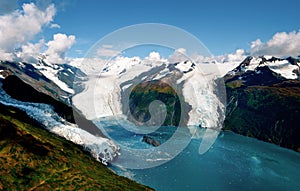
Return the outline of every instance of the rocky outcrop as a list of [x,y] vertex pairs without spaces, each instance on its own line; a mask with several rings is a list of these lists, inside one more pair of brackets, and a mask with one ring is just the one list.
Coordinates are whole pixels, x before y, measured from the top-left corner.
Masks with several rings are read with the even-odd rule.
[[145,135],[144,134],[142,141],[146,143],[155,147],[157,147],[161,145],[160,142],[149,136]]

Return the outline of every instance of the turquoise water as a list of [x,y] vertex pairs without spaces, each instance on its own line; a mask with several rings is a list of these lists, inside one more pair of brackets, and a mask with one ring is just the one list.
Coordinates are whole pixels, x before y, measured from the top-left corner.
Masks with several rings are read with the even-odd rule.
[[[190,190],[240,190],[270,190],[274,191],[279,190],[300,190],[300,154],[290,150],[282,148],[278,146],[242,136],[229,132],[225,132],[217,139],[212,148],[202,155],[198,155],[198,150],[201,139],[192,139],[188,146],[178,155],[173,159],[168,162],[154,168],[142,169],[137,170],[121,168],[111,164],[110,168],[120,175],[128,177],[153,188],[159,191]],[[141,141],[143,137],[127,131],[120,127],[112,125],[106,125],[110,131],[110,135],[116,139],[126,142],[127,146],[144,145],[145,148],[150,147]],[[117,164],[122,166],[122,161],[131,159],[127,154],[125,159],[121,156]]]

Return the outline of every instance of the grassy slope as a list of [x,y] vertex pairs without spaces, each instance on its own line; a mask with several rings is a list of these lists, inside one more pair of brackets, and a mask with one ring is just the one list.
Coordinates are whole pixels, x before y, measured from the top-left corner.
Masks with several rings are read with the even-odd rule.
[[38,126],[39,125],[26,116],[23,112],[13,108],[0,105],[0,190],[52,190],[56,189],[63,190],[84,190],[88,189],[95,190],[151,190],[151,189],[126,178],[118,176],[86,153],[78,146],[62,138],[52,134]]

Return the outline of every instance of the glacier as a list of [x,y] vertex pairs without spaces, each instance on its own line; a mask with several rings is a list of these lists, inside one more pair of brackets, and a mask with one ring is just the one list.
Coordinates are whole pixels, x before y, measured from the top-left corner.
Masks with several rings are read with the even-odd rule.
[[[149,56],[142,59],[138,57],[130,57],[118,56],[110,60],[105,60],[87,59],[82,62],[82,68],[79,66],[80,71],[86,72],[87,79],[84,82],[84,90],[80,89],[79,92],[74,85],[75,94],[72,98],[73,105],[85,115],[89,120],[96,121],[114,116],[114,121],[120,121],[120,117],[133,122],[132,125],[142,126],[150,126],[145,123],[151,122],[152,118],[144,123],[136,122],[129,110],[129,96],[131,91],[135,86],[144,82],[149,82],[158,80],[171,86],[176,93],[181,96],[180,104],[181,110],[184,114],[181,113],[179,127],[187,127],[189,134],[183,134],[178,131],[164,144],[157,148],[152,149],[150,153],[154,152],[159,153],[169,153],[171,158],[177,155],[188,143],[192,139],[199,139],[204,137],[206,139],[199,145],[199,154],[204,154],[212,145],[216,139],[222,127],[225,118],[226,94],[224,82],[221,80],[217,80],[226,70],[224,66],[219,72],[218,64],[196,63],[190,60],[182,60],[174,63],[170,62],[166,59],[150,55],[157,55],[152,52]],[[148,168],[164,162],[152,162],[146,161],[141,165],[136,165],[147,158],[150,150],[137,151],[133,148],[129,149],[125,147],[126,143],[119,144],[123,156],[130,155],[135,156],[135,162],[126,164],[128,168]],[[106,136],[118,143],[119,140],[111,138],[107,132],[107,127],[96,124]],[[174,142],[183,141],[182,147],[174,150]],[[211,129],[203,133],[199,133],[199,126],[206,129]],[[160,159],[165,157],[156,155],[155,160],[165,161]],[[162,123],[157,124],[158,119],[154,119],[157,126]],[[123,123],[119,124],[127,129]],[[138,133],[137,127],[134,132]],[[170,161],[170,156],[166,158]],[[232,63],[229,67],[233,67]],[[158,120],[163,122],[165,120]],[[188,119],[185,119],[186,115]]]
[[[212,57],[210,58],[199,57],[192,61],[186,58],[176,61],[162,58],[153,52],[143,59],[139,57],[127,57],[119,55],[109,60],[105,60],[96,58],[85,58],[77,67],[86,74],[87,78],[84,82],[84,90],[80,89],[79,91],[74,87],[75,94],[72,99],[73,105],[83,113],[87,118],[96,122],[103,133],[116,142],[121,148],[122,152],[121,159],[125,156],[132,156],[132,162],[125,165],[134,168],[142,168],[135,166],[135,162],[140,162],[147,159],[147,153],[136,152],[133,148],[126,148],[127,142],[119,142],[115,137],[111,137],[104,131],[110,131],[106,125],[100,122],[109,119],[117,121],[120,126],[130,131],[130,128],[126,127],[119,117],[124,118],[128,120],[128,113],[124,112],[124,107],[129,104],[129,97],[124,96],[124,92],[129,91],[138,84],[149,81],[159,80],[168,84],[181,94],[183,98],[181,101],[190,106],[190,110],[184,110],[188,115],[187,125],[191,139],[198,139],[202,140],[198,149],[198,154],[203,154],[209,150],[213,145],[222,127],[225,118],[226,100],[226,94],[225,85],[222,79],[227,73],[236,69],[247,57],[240,51],[237,57],[230,55],[225,59],[217,58],[217,60]],[[269,68],[287,79],[295,79],[294,70],[299,68],[299,64],[295,65],[290,64],[286,59],[280,59],[273,61],[267,56],[267,62],[264,62]],[[249,64],[242,68],[243,71],[253,70],[262,65],[263,57],[253,58]],[[169,157],[156,156],[155,160],[170,159]],[[177,137],[187,144],[186,137]],[[159,149],[151,149],[151,152],[157,152],[162,151]],[[131,132],[137,133],[133,135],[140,134],[136,129]],[[205,129],[204,133],[199,126]],[[145,164],[150,161],[144,161]],[[170,148],[169,144],[166,148]]]
[[48,130],[53,133],[58,135],[76,144],[83,146],[83,148],[90,152],[93,157],[97,160],[101,162],[106,165],[111,161],[115,159],[119,154],[119,148],[113,141],[106,138],[100,137],[95,136],[78,127],[77,125],[70,123],[66,121],[53,111],[53,109],[50,105],[38,103],[34,103],[24,102],[11,98],[2,88],[2,84],[0,82],[0,103],[4,105],[11,106],[15,107],[26,112],[28,116],[34,119],[40,123]]
[[[122,109],[126,97],[122,97],[122,92],[143,81],[162,80],[172,85],[172,78],[176,78],[175,85],[183,84],[182,92],[184,101],[192,107],[188,114],[189,118],[187,126],[196,126],[200,125],[207,128],[221,128],[221,121],[225,112],[225,90],[217,92],[223,95],[216,95],[216,84],[215,79],[226,72],[218,72],[218,65],[200,64],[195,64],[190,61],[182,61],[176,64],[170,63],[167,59],[161,58],[153,60],[150,56],[144,59],[137,57],[129,57],[117,56],[114,60],[106,61],[88,61],[82,63],[83,69],[79,66],[81,70],[86,72],[89,77],[84,83],[85,88],[82,92],[77,92],[75,87],[75,94],[72,99],[74,106],[80,110],[87,118],[93,120],[101,117],[105,117],[123,114]],[[91,68],[89,71],[88,66]]]

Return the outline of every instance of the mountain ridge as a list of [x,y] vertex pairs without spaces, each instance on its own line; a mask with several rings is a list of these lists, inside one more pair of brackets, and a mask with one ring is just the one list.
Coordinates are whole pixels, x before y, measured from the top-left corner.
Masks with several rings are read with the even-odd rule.
[[[236,133],[273,143],[300,152],[300,143],[298,139],[300,135],[300,129],[297,124],[299,124],[300,100],[299,59],[288,57],[284,59],[272,57],[268,59],[264,57],[260,57],[260,61],[255,60],[254,64],[252,63],[253,57],[247,57],[241,64],[227,74],[224,78],[226,86],[227,98],[227,110],[224,130],[230,130]],[[290,71],[285,71],[283,75],[275,69],[273,63],[278,61],[285,66],[282,67],[289,67]],[[296,67],[290,67],[291,65]]]

